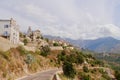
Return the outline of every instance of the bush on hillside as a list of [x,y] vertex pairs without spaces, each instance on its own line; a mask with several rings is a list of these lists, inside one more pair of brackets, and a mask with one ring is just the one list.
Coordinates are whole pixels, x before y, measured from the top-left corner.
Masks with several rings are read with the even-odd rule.
[[46,57],[48,54],[49,56],[50,50],[49,46],[42,46],[41,53],[42,56]]
[[77,64],[82,64],[84,62],[84,58],[81,53],[79,54],[78,54],[76,58],[77,58]]
[[89,72],[89,70],[87,66],[83,66],[83,71],[85,72]]
[[120,80],[120,71],[115,71],[115,76],[117,80]]
[[28,41],[26,38],[23,40],[24,45],[27,45]]
[[66,60],[63,64],[63,68],[62,66],[63,70],[63,72],[66,77],[70,78],[74,78],[76,74],[76,71],[72,64],[73,63],[71,63],[67,61]]
[[107,75],[109,74],[102,74],[102,77],[106,79],[107,80],[113,80]]
[[26,56],[26,60],[24,61],[28,64],[32,64],[30,63],[34,62],[34,56],[30,54],[27,54]]
[[19,46],[16,48],[20,53],[21,55],[25,55],[28,54],[28,51],[26,50],[25,49],[23,46]]
[[91,65],[93,67],[97,65],[101,66],[102,67],[106,66],[105,65],[103,61],[98,60],[94,60],[89,62]]
[[92,80],[90,76],[90,75],[87,74],[83,72],[79,72],[78,74],[78,78],[81,80]]
[[90,75],[84,75],[83,78],[83,80],[91,80],[91,79]]
[[76,63],[77,61],[76,55],[75,54],[71,54],[68,56],[66,56],[66,61],[68,61],[72,63]]
[[58,54],[57,56],[59,65],[60,63],[61,62],[66,60],[66,55],[62,54]]
[[20,36],[21,38],[25,38],[25,34],[21,32],[20,31]]
[[36,50],[35,53],[36,54],[40,55],[41,53],[41,51],[40,50]]
[[59,46],[59,44],[57,43],[53,43],[53,46]]
[[63,61],[61,62],[67,61],[73,63],[82,64],[84,61],[84,57],[80,54],[78,54],[72,53],[70,51],[69,55],[67,55],[67,51],[63,50],[60,55],[59,53],[57,57],[58,59],[58,61]]

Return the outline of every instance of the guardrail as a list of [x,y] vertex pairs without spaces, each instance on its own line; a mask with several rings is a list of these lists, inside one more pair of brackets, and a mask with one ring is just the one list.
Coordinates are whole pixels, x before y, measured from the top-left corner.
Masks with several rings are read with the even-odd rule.
[[58,74],[58,73],[62,73],[62,71],[57,71],[52,77],[50,80],[61,80]]

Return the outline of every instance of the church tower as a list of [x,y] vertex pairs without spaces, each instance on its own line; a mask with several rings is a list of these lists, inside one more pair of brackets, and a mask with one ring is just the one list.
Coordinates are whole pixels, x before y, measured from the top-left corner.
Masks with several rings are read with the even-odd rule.
[[31,26],[30,25],[27,31],[27,36],[29,36],[29,38],[32,34]]

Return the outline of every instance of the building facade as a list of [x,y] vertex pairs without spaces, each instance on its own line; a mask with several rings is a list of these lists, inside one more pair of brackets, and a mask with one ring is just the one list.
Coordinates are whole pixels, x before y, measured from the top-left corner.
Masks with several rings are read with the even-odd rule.
[[33,40],[30,41],[36,41],[40,39],[41,39],[42,35],[40,31],[40,30],[31,31],[33,30],[31,29],[30,25],[27,31],[27,35],[26,33],[27,37],[29,37]]
[[41,38],[41,34],[40,30],[35,30],[33,33],[33,40],[36,41],[40,39]]
[[0,20],[0,36],[1,36],[10,40],[10,42],[14,44],[18,44],[19,42],[19,27],[16,22],[16,21],[11,18],[10,20]]

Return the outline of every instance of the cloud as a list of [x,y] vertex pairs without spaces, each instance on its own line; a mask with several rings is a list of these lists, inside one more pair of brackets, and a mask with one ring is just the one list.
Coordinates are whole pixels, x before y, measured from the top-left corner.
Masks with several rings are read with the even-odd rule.
[[120,28],[112,24],[108,24],[104,26],[103,31],[104,29],[103,33],[106,33],[107,36],[115,37],[116,38],[120,38],[120,34],[119,36],[120,32]]
[[99,0],[101,1],[93,0],[38,0],[31,1],[27,0],[22,1],[14,0],[1,0],[0,7],[0,13],[1,17],[0,18],[11,18],[11,17],[15,18],[20,25],[22,30],[27,31],[25,30],[29,27],[27,26],[32,26],[33,29],[39,29],[44,33],[42,34],[47,34],[56,36],[67,37],[74,39],[80,39],[78,38],[87,39],[97,39],[95,38],[110,36],[120,39],[119,33],[120,27],[117,27],[120,25],[116,25],[115,20],[116,17],[114,17],[116,14],[114,10],[116,9],[116,5],[118,7],[120,3],[120,1],[116,0]]

